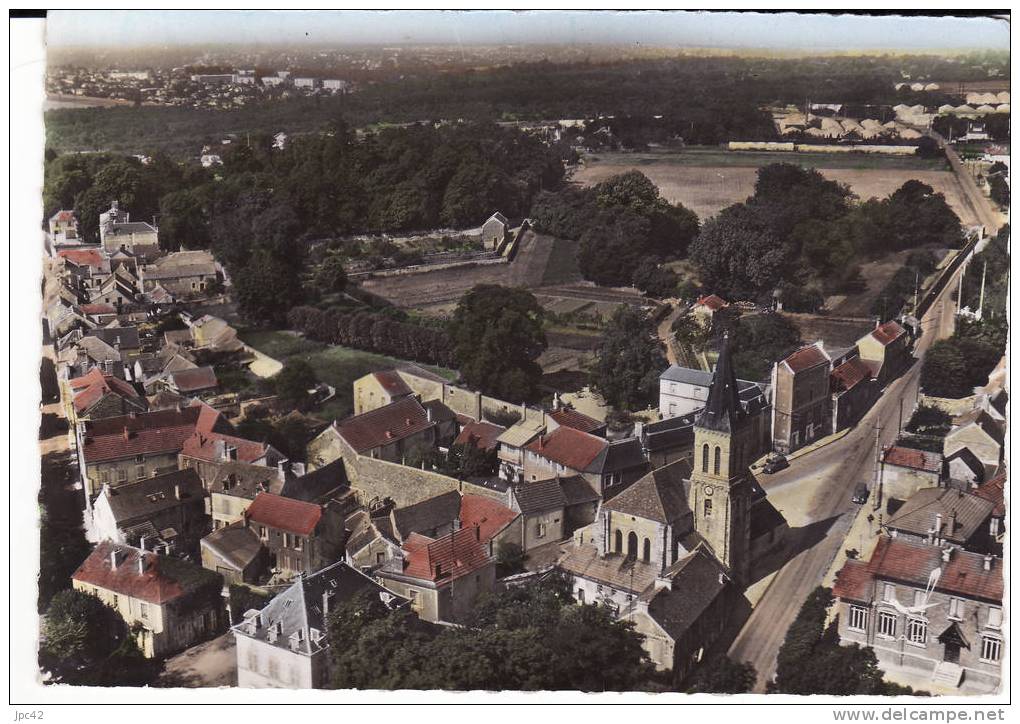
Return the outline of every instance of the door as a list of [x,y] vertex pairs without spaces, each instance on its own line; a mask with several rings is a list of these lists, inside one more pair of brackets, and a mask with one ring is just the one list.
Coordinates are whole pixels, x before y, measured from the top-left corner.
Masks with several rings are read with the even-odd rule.
[[944,646],[944,661],[955,664],[959,664],[960,652],[960,644],[952,641],[947,641]]

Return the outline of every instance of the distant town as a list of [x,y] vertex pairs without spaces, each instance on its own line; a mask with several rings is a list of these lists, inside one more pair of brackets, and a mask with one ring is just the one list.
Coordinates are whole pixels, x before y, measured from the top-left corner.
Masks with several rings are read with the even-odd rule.
[[[991,695],[1002,687],[1007,467],[1010,114],[1008,56],[769,59],[641,53],[588,63],[581,47],[550,55],[533,75],[520,49],[378,48],[301,58],[207,56],[171,67],[58,58],[51,62],[43,228],[42,471],[39,671],[48,684],[115,686],[882,695]],[[681,104],[651,87],[658,76],[716,79]],[[499,104],[523,87],[540,99],[512,114]],[[441,115],[425,110],[448,94],[456,109]]]

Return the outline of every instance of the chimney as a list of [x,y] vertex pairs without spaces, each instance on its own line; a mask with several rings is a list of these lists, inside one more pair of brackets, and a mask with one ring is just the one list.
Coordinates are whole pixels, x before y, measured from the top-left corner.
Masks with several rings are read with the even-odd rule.
[[948,563],[951,559],[953,550],[953,546],[948,546],[942,550],[942,561]]
[[146,555],[144,551],[140,551],[138,557],[138,574],[140,575],[144,574],[148,566],[146,559]]
[[131,439],[131,434],[129,428],[125,425],[123,429],[123,437],[125,441],[127,441]]
[[553,410],[560,410],[560,397],[558,392],[554,392],[553,403]]
[[986,554],[983,559],[983,569],[986,571],[991,571],[993,563],[993,556],[989,554]]
[[950,513],[949,522],[948,533],[951,534],[955,532],[956,526],[957,516],[957,512],[954,508]]
[[936,536],[940,535],[942,531],[943,522],[943,518],[942,513],[936,513],[935,518],[935,528]]
[[325,621],[329,613],[329,592],[324,590],[322,597],[322,608],[323,618]]
[[116,570],[119,564],[124,560],[125,556],[125,552],[118,548],[114,548],[111,552],[110,559],[111,569]]
[[425,410],[426,410],[426,414],[427,422],[431,423],[433,420],[433,415],[432,408],[430,407],[426,407]]
[[146,549],[147,536],[145,535],[141,535],[143,536],[140,536],[139,544],[139,548],[143,551],[147,550]]
[[175,483],[174,488],[174,495],[175,499],[180,500],[181,500],[181,492],[180,485],[179,483]]
[[479,542],[480,542],[480,526],[476,524],[473,528],[474,530],[475,536],[475,540]]

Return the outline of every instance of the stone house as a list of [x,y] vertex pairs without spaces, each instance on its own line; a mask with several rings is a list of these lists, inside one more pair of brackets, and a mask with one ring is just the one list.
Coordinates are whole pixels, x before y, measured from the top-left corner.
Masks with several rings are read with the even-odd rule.
[[985,410],[977,409],[953,419],[953,426],[944,439],[943,452],[947,457],[962,449],[968,449],[983,465],[985,478],[989,479],[995,475],[1003,461],[1004,453],[1005,425],[995,419]]
[[195,297],[203,294],[218,281],[222,280],[222,274],[212,254],[206,250],[174,252],[155,260],[152,264],[142,266],[138,273],[142,293],[150,293],[158,287],[163,288],[175,296],[181,298]]
[[418,396],[420,400],[437,399],[443,401],[443,387],[448,381],[416,365],[408,364],[399,368],[370,373],[354,381],[353,385],[354,411],[355,415],[388,405],[399,399],[411,396]]
[[328,634],[328,616],[335,607],[365,593],[376,596],[391,610],[408,604],[406,600],[395,595],[344,562],[337,562],[312,574],[298,577],[291,586],[272,599],[261,611],[251,610],[244,613],[244,619],[231,628],[236,643],[237,685],[243,688],[275,688],[310,689],[327,687],[330,679],[330,656]]
[[986,496],[982,496],[950,488],[928,488],[917,491],[882,526],[891,537],[935,545],[952,545],[972,552],[1001,555],[1002,551],[1000,534],[1004,529],[1003,514],[996,515],[997,501]]
[[691,310],[698,321],[703,327],[711,327],[715,314],[720,311],[728,307],[730,304],[720,297],[714,294],[709,294],[701,297],[692,305]]
[[566,499],[558,477],[525,482],[511,487],[511,508],[522,515],[522,538],[519,543],[525,552],[546,544],[559,541],[566,537],[565,522]]
[[281,578],[288,579],[299,573],[314,571],[343,558],[345,532],[343,527],[344,511],[340,505],[332,504],[321,505],[292,499],[269,493],[259,493],[244,513],[245,526],[254,533],[267,551],[270,569]]
[[876,400],[878,395],[878,385],[872,377],[870,366],[858,356],[855,348],[850,354],[840,359],[833,359],[833,367],[830,377],[830,386],[831,430],[835,432],[848,428],[860,420]]
[[506,217],[497,211],[482,225],[482,240],[486,249],[497,251],[508,239],[510,235],[510,228],[509,223]]
[[86,375],[68,380],[68,385],[73,393],[72,406],[74,420],[95,420],[147,411],[147,402],[131,384],[112,375],[104,374],[99,367],[94,367]]
[[389,561],[375,572],[375,577],[389,590],[410,601],[411,608],[424,621],[455,623],[463,621],[474,608],[480,596],[491,591],[495,583],[495,562],[487,553],[480,540],[479,528],[462,528],[438,539],[434,539],[414,533],[402,545],[403,557]]
[[439,433],[431,412],[414,397],[407,397],[382,407],[335,422],[323,435],[333,431],[360,455],[392,462],[403,462],[407,457],[436,446]]
[[78,239],[77,221],[75,216],[73,210],[62,210],[57,211],[48,221],[50,242],[53,247]]
[[904,501],[921,489],[940,486],[944,461],[940,454],[905,447],[889,446],[884,448],[880,460],[879,480],[882,500],[894,499]]
[[634,435],[640,440],[645,455],[648,459],[652,470],[680,460],[685,460],[693,466],[694,425],[696,413],[686,415],[669,418],[650,423],[635,423]]
[[830,396],[830,373],[831,359],[820,343],[802,347],[773,365],[771,385],[773,390],[772,421],[773,448],[780,453],[789,453],[831,433],[829,406]]
[[109,254],[124,249],[136,256],[148,259],[154,259],[162,253],[158,243],[158,229],[145,222],[130,222],[130,213],[120,210],[118,201],[112,201],[110,209],[100,214],[99,230],[102,248]]
[[221,594],[223,581],[220,576],[182,560],[110,541],[102,541],[72,575],[72,588],[96,596],[120,615],[129,627],[138,627],[136,637],[140,649],[146,658],[163,658],[217,635],[224,624],[223,600]]
[[207,510],[211,518],[211,524],[214,531],[243,520],[245,510],[260,492],[279,494],[284,484],[284,479],[281,469],[229,460],[221,462],[204,465],[203,470],[208,477],[202,481],[204,488],[208,491]]
[[1000,685],[1003,648],[1003,566],[1001,558],[899,538],[881,536],[869,561],[849,560],[839,572],[832,592],[837,599],[838,631],[842,643],[869,646],[874,650],[880,667],[890,679],[904,678],[935,693],[959,693],[986,694],[995,692]]
[[861,359],[867,363],[880,387],[884,386],[909,365],[911,359],[910,346],[910,336],[902,326],[893,319],[878,326],[868,334],[858,340],[856,344]]
[[187,554],[198,550],[198,542],[209,530],[209,517],[206,512],[205,493],[201,481],[193,470],[185,470],[166,473],[112,488],[108,485],[104,487],[93,505],[93,526],[97,536],[101,539],[138,546],[141,540],[160,540],[171,545],[177,554]]
[[628,486],[647,471],[648,463],[644,455],[640,440],[633,438],[611,441],[567,427],[561,426],[549,433],[540,435],[524,447],[523,479],[526,483],[555,476],[581,475],[603,498],[609,497]]
[[202,567],[215,572],[222,577],[226,585],[249,583],[254,584],[261,581],[269,567],[268,552],[257,535],[250,530],[243,520],[218,528],[201,540],[200,545]]
[[243,343],[238,339],[236,330],[224,320],[218,317],[206,314],[190,321],[189,327],[191,340],[191,344],[197,349],[207,349],[214,352],[228,353],[241,351],[244,347]]

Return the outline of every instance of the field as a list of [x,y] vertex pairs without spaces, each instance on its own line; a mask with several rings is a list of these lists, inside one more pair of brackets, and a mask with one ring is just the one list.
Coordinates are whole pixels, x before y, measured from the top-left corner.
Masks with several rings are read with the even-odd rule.
[[688,151],[670,154],[600,154],[587,158],[584,165],[573,174],[573,180],[583,185],[593,185],[613,175],[637,169],[655,182],[664,198],[674,203],[678,202],[691,209],[703,220],[714,215],[727,206],[743,201],[752,194],[758,168],[769,163],[787,162],[817,168],[826,177],[848,185],[857,196],[863,199],[888,195],[908,180],[917,179],[932,186],[937,192],[941,192],[965,225],[978,224],[976,214],[967,201],[956,177],[941,160],[858,155],[728,152],[714,149],[710,151]]
[[[288,360],[301,359],[309,363],[320,380],[336,388],[336,397],[311,413],[329,420],[346,417],[353,411],[352,388],[353,381],[371,372],[391,368],[405,361],[395,358],[340,346],[333,346],[305,339],[293,332],[282,330],[253,330],[241,332],[240,336],[245,343],[285,364]],[[455,371],[427,365],[421,366],[451,380],[457,376]]]

